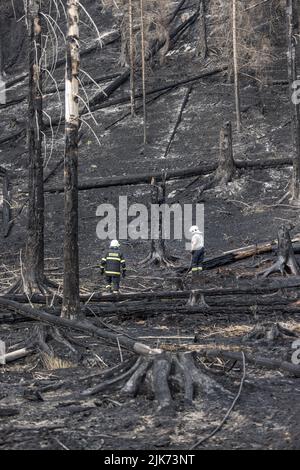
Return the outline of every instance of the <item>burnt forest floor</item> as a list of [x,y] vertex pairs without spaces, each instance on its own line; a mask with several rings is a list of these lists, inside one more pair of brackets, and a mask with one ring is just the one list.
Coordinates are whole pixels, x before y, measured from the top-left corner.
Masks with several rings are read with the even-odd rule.
[[[99,395],[82,402],[75,394],[87,385],[80,378],[117,364],[129,354],[125,351],[75,334],[81,342],[82,361],[77,366],[65,350],[59,350],[58,355],[63,362],[60,369],[55,362],[46,366],[39,354],[0,368],[0,406],[17,407],[19,415],[0,418],[0,449],[188,449],[196,440],[209,434],[223,418],[231,403],[226,397],[219,396],[215,401],[201,394],[195,401],[195,409],[184,409],[181,396],[176,396],[176,415],[169,417],[158,415],[153,397],[143,395],[131,400],[114,393]],[[99,126],[86,117],[100,140],[100,147],[88,127],[84,128],[80,148],[79,172],[80,182],[108,177],[196,166],[218,160],[219,131],[224,121],[234,118],[233,85],[227,82],[225,73],[195,82],[179,128],[167,158],[163,156],[186,91],[186,85],[176,88],[153,101],[148,108],[148,144],[145,149],[142,144],[142,117],[126,118],[108,130],[105,129],[129,111],[128,103],[101,109],[94,114]],[[279,225],[285,223],[292,224],[295,233],[300,232],[299,209],[290,206],[287,199],[278,205],[279,201],[287,191],[292,172],[291,166],[278,169],[240,171],[226,189],[217,188],[204,193],[201,200],[205,207],[205,237],[206,257],[210,258],[232,249],[276,238]],[[210,311],[183,315],[172,313],[172,308],[165,302],[165,313],[134,316],[112,315],[102,318],[108,326],[136,337],[150,345],[186,345],[193,350],[195,334],[208,347],[222,347],[245,351],[271,358],[291,359],[292,340],[279,340],[271,344],[266,341],[249,341],[242,339],[260,321],[278,322],[299,333],[299,313],[289,314],[276,310],[268,315],[256,313],[253,299],[253,312],[226,313]],[[201,447],[208,449],[300,449],[300,380],[283,373],[246,365],[247,375],[239,402],[222,430]],[[285,85],[266,86],[264,90],[265,112],[261,113],[259,95],[255,82],[243,80],[242,86],[243,132],[239,138],[234,130],[234,157],[240,160],[292,157],[292,149],[290,128],[288,91]],[[80,191],[80,230],[79,234],[81,293],[103,291],[104,282],[99,273],[98,263],[108,244],[96,237],[97,207],[104,202],[118,205],[118,196],[128,196],[128,203],[150,203],[150,185]],[[25,139],[21,137],[0,146],[0,164],[7,169],[11,177],[13,215],[25,204],[24,208],[17,218],[8,238],[0,237],[0,288],[5,291],[20,275],[20,255],[26,235],[26,201],[27,153]],[[220,66],[220,58],[213,55],[205,64],[193,56],[194,42],[193,31],[188,31],[170,53],[161,67],[155,60],[148,72],[148,88],[152,89],[192,77]],[[176,272],[171,269],[142,267],[137,263],[149,253],[149,242],[137,240],[121,243],[128,267],[128,275],[122,284],[122,292],[171,290]],[[62,258],[63,240],[63,195],[46,193],[46,219],[45,242],[47,275],[61,285],[63,268]],[[274,252],[268,256],[257,256],[247,261],[203,273],[198,285],[217,286],[234,283],[238,275],[252,279],[262,266],[267,266],[275,256]],[[120,44],[116,42],[83,58],[82,67],[94,76],[107,75],[122,71],[118,63]],[[205,360],[201,365],[234,394],[238,392],[242,371],[238,364],[230,370],[230,365],[220,361]],[[26,122],[26,101],[0,110],[1,138],[23,129]],[[34,322],[0,324],[0,337],[9,347],[19,343],[31,334]],[[64,142],[62,126],[55,137],[52,151],[51,132],[47,132],[46,176],[63,157]],[[168,202],[191,203],[197,183],[182,197],[178,190],[191,181],[168,182]],[[62,378],[71,381],[68,386],[44,395],[42,402],[34,394],[34,384],[46,384]],[[103,17],[92,1],[86,1],[104,35],[116,28],[109,14]],[[181,241],[172,240],[167,243],[167,251],[180,257],[178,266],[188,265],[189,255]],[[284,53],[279,49],[278,59],[270,75],[275,80],[286,79]],[[46,99],[46,109],[53,119],[59,115],[56,96],[52,95]],[[46,184],[48,188],[62,185],[63,170],[61,165]],[[9,90],[8,99],[12,100],[27,92],[25,82]],[[128,93],[128,84],[113,94],[113,99]],[[63,67],[56,71],[57,80],[63,80]],[[86,37],[91,38],[84,45],[92,43],[91,31],[87,29]],[[87,87],[88,94],[95,92],[96,88]],[[18,73],[25,69],[21,62]]]

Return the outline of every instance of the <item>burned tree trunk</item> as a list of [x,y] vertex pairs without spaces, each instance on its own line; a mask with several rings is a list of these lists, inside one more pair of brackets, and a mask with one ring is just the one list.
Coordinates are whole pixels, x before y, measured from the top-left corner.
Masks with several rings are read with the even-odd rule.
[[[166,255],[165,241],[163,231],[163,207],[166,201],[166,174],[164,171],[162,175],[162,180],[160,184],[157,184],[154,178],[152,178],[151,185],[152,191],[152,195],[151,199],[152,207],[156,207],[159,212],[158,215],[158,227],[151,227],[151,249],[149,255],[139,264],[152,264],[169,266],[173,266],[174,261],[176,261],[176,257]],[[158,234],[154,233],[156,228],[158,229]]]
[[131,110],[131,115],[134,116],[135,114],[135,64],[136,60],[134,35],[133,22],[134,17],[133,12],[133,0],[129,0],[128,6],[129,12],[128,10],[129,20],[129,42],[130,64],[130,88]]
[[241,130],[241,117],[240,94],[239,72],[238,63],[238,54],[237,31],[237,0],[232,0],[232,25],[233,47],[233,58],[234,80],[235,97],[236,115],[236,120],[237,130],[239,134]]
[[271,274],[279,271],[282,275],[285,273],[291,274],[297,276],[300,274],[300,269],[294,253],[289,231],[286,227],[282,226],[278,232],[278,242],[277,261],[269,268],[260,273],[263,277],[267,277]]
[[141,26],[140,24],[141,32],[141,55],[142,77],[143,100],[143,131],[144,133],[143,142],[145,146],[147,143],[147,117],[146,94],[146,61],[145,38],[145,25],[144,20],[145,22],[144,15],[144,0],[140,0],[140,14]]
[[295,82],[297,79],[297,70],[296,53],[297,37],[299,34],[299,20],[297,12],[298,8],[297,2],[294,0],[287,0],[287,25],[288,47],[288,72],[292,121],[292,135],[295,147],[295,154],[293,164],[292,200],[298,204],[300,204],[300,105],[297,99],[293,99]]
[[28,142],[29,164],[29,199],[28,214],[27,239],[24,256],[21,262],[22,279],[10,290],[13,292],[24,291],[26,295],[30,296],[37,292],[46,293],[49,287],[53,287],[55,285],[46,280],[44,273],[44,189],[42,143],[43,123],[42,67],[41,65],[42,57],[42,33],[40,3],[38,0],[29,0],[27,7],[27,17],[29,40],[29,86],[28,109]]
[[233,156],[232,135],[232,126],[229,120],[223,127],[220,132],[220,148],[218,165],[214,175],[210,176],[206,182],[201,186],[197,189],[196,199],[201,196],[204,191],[212,188],[216,186],[225,186],[231,181],[233,176],[235,172],[236,167]]
[[218,168],[216,172],[215,178],[219,186],[220,185],[225,185],[232,180],[233,175],[235,170],[235,165],[233,157],[232,136],[232,128],[230,120],[224,126],[221,130],[220,135],[220,146],[219,161]]
[[10,197],[9,184],[9,180],[7,171],[3,168],[0,167],[0,177],[3,181],[2,186],[3,184],[3,189],[2,193],[3,197],[2,218],[3,222],[3,237],[7,237],[9,233],[11,224],[10,215],[11,209],[10,211],[11,205]]
[[198,22],[196,27],[197,31],[197,43],[195,53],[196,56],[200,57],[202,61],[206,59],[208,55],[207,31],[206,20],[206,0],[201,0],[200,8],[199,13],[199,17]]
[[78,101],[79,91],[79,83],[78,79],[80,58],[79,49],[79,14],[78,10],[79,4],[78,0],[68,0],[68,32],[66,58],[65,111],[66,115],[65,120],[65,137],[66,141],[64,171],[65,234],[64,239],[64,286],[62,316],[68,318],[76,318],[79,313],[79,260],[78,237],[78,144],[79,118],[79,105]]

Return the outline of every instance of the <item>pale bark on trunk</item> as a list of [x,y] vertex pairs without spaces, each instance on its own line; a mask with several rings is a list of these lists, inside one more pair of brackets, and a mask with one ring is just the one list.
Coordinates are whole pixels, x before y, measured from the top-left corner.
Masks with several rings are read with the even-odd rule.
[[65,109],[65,133],[66,143],[64,169],[64,191],[65,213],[64,260],[64,291],[63,298],[62,317],[68,318],[72,319],[78,317],[80,311],[79,292],[79,260],[78,237],[78,143],[79,117],[79,84],[78,77],[80,61],[79,44],[79,4],[78,0],[68,0],[68,28],[66,62]]

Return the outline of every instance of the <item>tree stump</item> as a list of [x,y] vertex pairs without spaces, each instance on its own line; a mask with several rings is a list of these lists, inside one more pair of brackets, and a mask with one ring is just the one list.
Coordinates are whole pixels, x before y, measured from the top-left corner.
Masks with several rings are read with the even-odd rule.
[[230,121],[225,123],[220,132],[220,146],[218,166],[213,176],[208,177],[208,179],[202,186],[198,188],[197,192],[196,199],[201,196],[204,191],[212,188],[218,186],[225,187],[232,179],[234,175],[236,169],[234,160],[233,156],[232,137],[232,126]]
[[265,278],[274,273],[279,272],[283,275],[284,273],[295,275],[295,276],[300,274],[300,269],[298,263],[296,259],[291,240],[288,228],[284,226],[281,226],[278,232],[278,239],[277,260],[271,267],[259,273],[258,275],[261,275]]
[[[146,258],[139,263],[142,265],[148,264],[163,265],[169,267],[174,267],[174,262],[178,259],[173,256],[167,255],[166,250],[165,241],[163,237],[163,218],[162,211],[160,211],[159,216],[159,239],[151,239],[151,247],[150,252]],[[159,206],[160,210],[166,201],[166,179],[167,175],[165,171],[162,174],[162,180],[160,184],[156,184],[155,178],[152,178],[151,185],[152,189],[151,202],[154,205]]]

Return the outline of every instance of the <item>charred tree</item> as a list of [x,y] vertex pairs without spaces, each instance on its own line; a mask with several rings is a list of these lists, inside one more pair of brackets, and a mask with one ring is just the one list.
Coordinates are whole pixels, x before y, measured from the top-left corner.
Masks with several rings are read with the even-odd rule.
[[287,0],[286,8],[287,14],[287,29],[288,51],[288,74],[290,95],[292,124],[292,135],[295,147],[295,154],[293,163],[292,199],[295,203],[300,204],[300,105],[297,99],[293,99],[295,82],[297,79],[297,71],[296,48],[298,39],[297,38],[299,34],[299,24],[298,5],[296,0]]
[[166,252],[165,240],[163,235],[163,208],[166,201],[166,174],[164,171],[162,175],[162,180],[160,184],[157,184],[155,179],[152,177],[151,186],[152,192],[151,201],[152,207],[156,207],[159,211],[158,218],[158,239],[156,233],[151,235],[151,249],[149,255],[139,264],[152,264],[169,266],[173,266],[177,258],[172,256],[168,256]]
[[0,178],[2,178],[2,183],[3,191],[2,189],[3,201],[2,211],[3,229],[3,236],[6,237],[8,236],[10,230],[11,224],[10,216],[11,208],[10,194],[9,187],[9,179],[7,171],[4,168],[0,167]]
[[239,134],[241,130],[241,117],[240,94],[239,72],[238,61],[238,47],[237,40],[238,42],[237,35],[237,0],[232,0],[232,24],[233,46],[233,58],[234,80],[235,97],[236,115],[236,120],[237,130]]
[[291,274],[297,277],[300,273],[300,269],[297,261],[295,255],[293,248],[292,243],[290,236],[289,231],[286,227],[282,226],[278,232],[278,242],[277,261],[269,268],[260,273],[263,277],[268,277],[271,273],[279,272],[283,275],[285,273]]
[[141,56],[142,78],[143,100],[143,131],[144,133],[143,142],[145,146],[147,143],[147,117],[146,94],[146,61],[145,38],[145,27],[144,20],[145,22],[144,15],[144,0],[140,0],[140,19],[141,23],[140,27],[141,41]]
[[26,295],[31,295],[38,292],[47,293],[50,288],[56,286],[46,279],[44,273],[44,186],[43,165],[42,144],[43,122],[43,102],[42,79],[42,30],[40,4],[39,0],[30,0],[27,5],[27,18],[29,41],[29,85],[28,108],[28,128],[27,132],[28,140],[29,168],[29,178],[28,191],[29,195],[28,214],[27,238],[24,257],[21,261],[21,269],[22,273],[21,280],[10,290],[13,292],[24,291]]
[[134,16],[133,13],[133,0],[129,0],[128,6],[129,26],[129,43],[130,65],[130,88],[131,110],[131,115],[134,116],[135,114],[135,63],[136,61],[134,32],[133,25]]
[[65,208],[64,212],[65,224],[64,247],[64,288],[63,297],[62,316],[66,318],[76,318],[80,312],[79,289],[79,259],[78,236],[78,150],[79,128],[79,82],[78,78],[80,61],[79,42],[79,4],[78,0],[68,0],[68,29],[66,59],[65,92],[65,138],[66,142],[64,168],[64,202]]
[[232,133],[232,126],[230,121],[225,123],[220,132],[220,144],[219,159],[217,168],[215,172],[212,176],[208,177],[208,179],[203,185],[198,188],[195,198],[197,198],[202,195],[203,192],[216,186],[225,187],[232,179],[235,173],[236,167],[233,156]]
[[197,34],[197,43],[195,53],[195,55],[201,59],[202,61],[206,59],[208,55],[207,29],[206,20],[206,0],[201,0],[199,14],[199,18],[196,26]]

